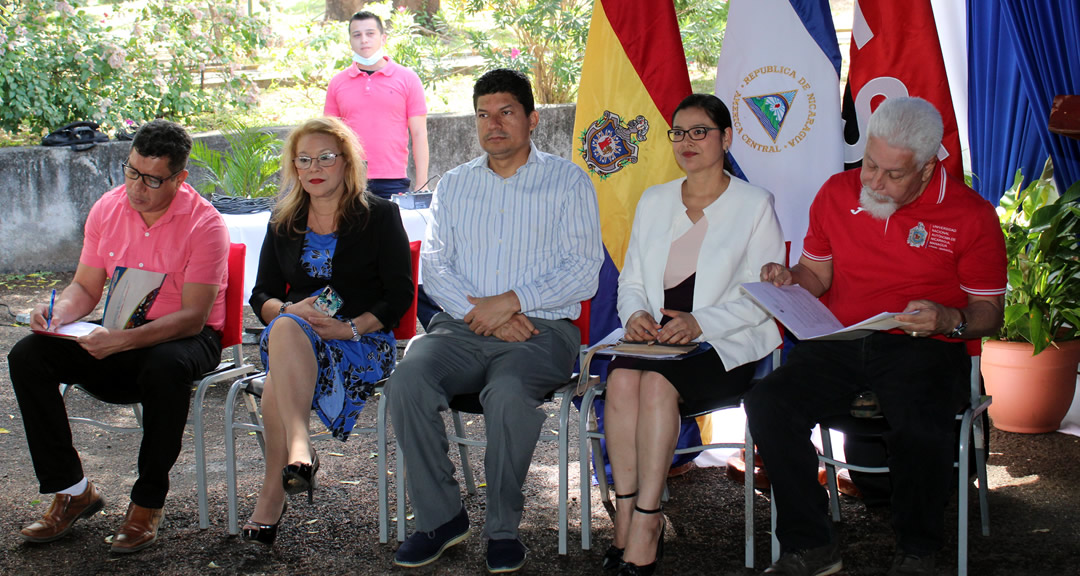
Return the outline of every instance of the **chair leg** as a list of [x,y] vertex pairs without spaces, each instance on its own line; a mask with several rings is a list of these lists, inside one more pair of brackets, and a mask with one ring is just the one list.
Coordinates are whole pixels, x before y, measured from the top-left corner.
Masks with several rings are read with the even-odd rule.
[[562,394],[560,399],[558,448],[559,468],[559,508],[558,512],[559,534],[558,542],[560,555],[566,555],[568,551],[568,495],[569,437],[568,429],[569,425],[570,394]]
[[[461,442],[457,442],[461,461],[462,471],[465,481],[468,495],[476,495],[476,487],[473,473],[468,456],[468,446]],[[464,439],[466,436],[460,413],[456,410],[452,410],[452,419],[456,436]]]
[[[826,463],[826,472],[830,496],[830,505],[833,521],[840,522],[840,517],[839,492],[836,466],[830,463]],[[822,446],[825,457],[831,460],[834,459],[832,446],[831,435],[828,428],[820,426]]]
[[583,396],[579,411],[579,500],[581,508],[581,550],[589,550],[591,545],[591,476],[589,466],[591,455],[591,448],[592,444],[590,440],[589,422],[592,409],[592,398],[595,396],[591,387]]
[[980,513],[983,536],[990,536],[990,525],[988,501],[988,485],[986,451],[986,432],[984,415],[978,415],[973,427],[975,441],[974,445],[979,486],[978,488],[980,505]]
[[379,397],[378,403],[376,428],[377,446],[377,481],[378,503],[379,535],[379,543],[388,543],[389,535],[388,470],[387,454],[386,403],[385,393]]
[[777,515],[774,492],[770,486],[770,520],[771,542],[771,562],[775,563],[780,558],[780,545],[776,533],[776,519]]
[[203,403],[205,395],[209,382],[200,381],[196,389],[195,397],[192,409],[193,410],[194,444],[196,462],[195,467],[196,471],[199,529],[205,529],[209,527],[208,511],[207,478],[207,470],[205,444],[205,429]]
[[400,444],[396,442],[396,450],[395,455],[397,476],[396,485],[397,506],[396,514],[397,538],[398,542],[404,542],[406,538],[407,494],[406,496],[406,470]]
[[225,424],[225,453],[228,513],[228,534],[233,535],[239,534],[238,517],[236,450],[235,431],[233,427],[236,396],[243,384],[238,380],[231,386],[226,400],[224,426]]
[[754,479],[754,445],[751,433],[747,422],[745,429],[744,456],[746,460],[744,467],[744,506],[745,526],[744,530],[745,550],[745,566],[752,569],[754,565]]

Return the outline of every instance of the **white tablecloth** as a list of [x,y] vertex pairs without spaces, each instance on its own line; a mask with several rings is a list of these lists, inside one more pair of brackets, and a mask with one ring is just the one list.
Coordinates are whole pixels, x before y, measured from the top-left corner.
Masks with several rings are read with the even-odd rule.
[[[259,257],[268,222],[270,215],[269,211],[252,214],[245,214],[239,215],[227,214],[223,215],[230,234],[231,243],[244,243],[247,247],[245,266],[244,301],[248,301],[257,276]],[[400,212],[404,226],[410,241],[423,240],[425,236],[427,224],[431,217],[430,209],[408,210],[403,208]]]

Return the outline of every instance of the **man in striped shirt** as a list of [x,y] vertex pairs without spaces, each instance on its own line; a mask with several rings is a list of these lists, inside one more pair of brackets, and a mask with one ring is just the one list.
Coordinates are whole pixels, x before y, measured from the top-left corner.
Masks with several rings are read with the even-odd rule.
[[422,257],[426,291],[445,310],[432,319],[426,335],[414,342],[392,377],[387,392],[393,426],[408,468],[408,490],[416,515],[416,532],[396,551],[395,564],[407,567],[423,566],[437,560],[444,550],[467,539],[470,527],[450,460],[442,412],[454,396],[478,393],[485,412],[487,503],[484,537],[488,539],[487,566],[492,573],[513,572],[525,565],[525,548],[517,538],[524,500],[522,488],[545,415],[539,408],[545,396],[564,382],[570,374],[579,345],[579,332],[570,322],[580,314],[580,301],[593,297],[603,256],[596,193],[587,175],[571,161],[539,151],[530,139],[538,121],[529,80],[519,72],[499,68],[483,75],[473,88],[478,139],[485,154],[444,174],[432,204],[433,219]]

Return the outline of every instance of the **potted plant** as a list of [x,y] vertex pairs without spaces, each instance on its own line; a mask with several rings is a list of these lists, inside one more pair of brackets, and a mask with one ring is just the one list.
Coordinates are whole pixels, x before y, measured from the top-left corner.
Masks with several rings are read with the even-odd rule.
[[200,141],[194,142],[190,156],[193,164],[205,170],[199,186],[200,191],[210,194],[212,202],[222,212],[242,213],[270,209],[273,205],[274,197],[278,190],[277,176],[280,168],[281,143],[273,133],[234,122],[222,134],[228,144],[228,152],[213,150]]
[[1072,404],[1076,388],[1077,366],[1080,361],[1080,239],[1080,182],[1075,183],[1060,197],[1053,184],[1052,163],[1048,160],[1042,176],[1021,190],[1022,177],[1018,171],[1013,185],[1000,200],[999,216],[1005,239],[1008,264],[1008,285],[1005,297],[1004,322],[998,337],[986,340],[983,350],[982,369],[987,391],[995,398],[989,412],[995,427],[1010,432],[1037,433],[1057,430]]

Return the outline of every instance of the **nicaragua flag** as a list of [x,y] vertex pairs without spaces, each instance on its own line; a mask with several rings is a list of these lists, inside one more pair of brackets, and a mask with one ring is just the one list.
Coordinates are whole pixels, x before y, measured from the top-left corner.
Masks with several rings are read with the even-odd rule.
[[839,78],[841,58],[828,0],[732,0],[729,4],[727,26],[718,66],[715,93],[731,110],[733,122],[733,142],[730,153],[737,168],[749,182],[768,189],[775,196],[775,209],[790,247],[790,261],[793,266],[798,260],[808,223],[809,207],[818,190],[827,178],[843,170],[844,155]]
[[666,135],[670,127],[670,117],[680,101],[692,92],[673,2],[650,0],[595,0],[583,63],[575,119],[574,161],[588,172],[597,191],[603,239],[608,256],[601,272],[600,287],[592,308],[591,332],[599,339],[619,325],[615,305],[618,272],[622,267],[637,202],[645,188],[683,176]]

